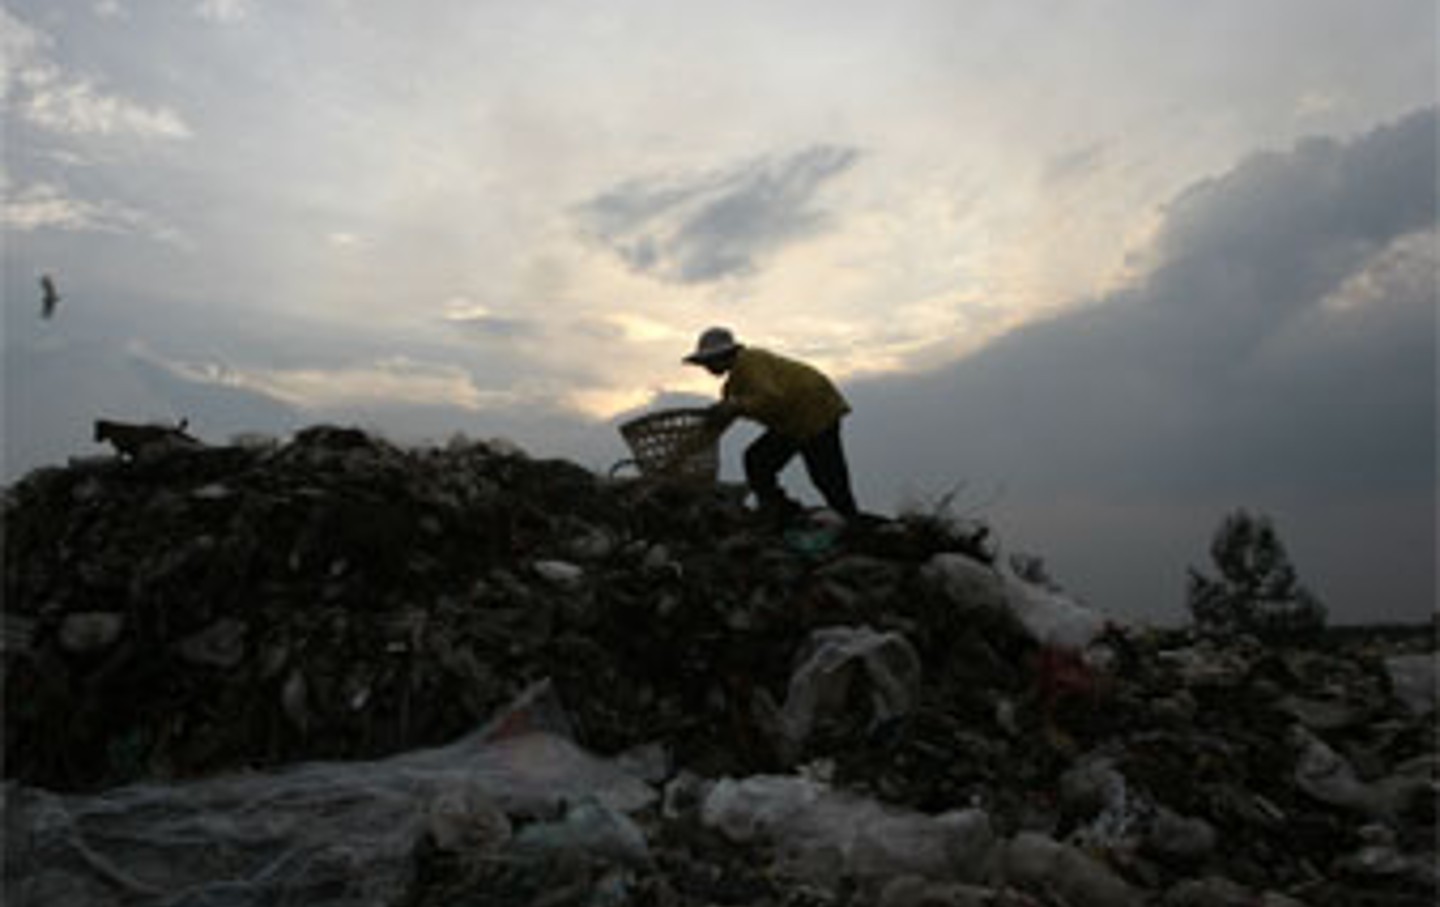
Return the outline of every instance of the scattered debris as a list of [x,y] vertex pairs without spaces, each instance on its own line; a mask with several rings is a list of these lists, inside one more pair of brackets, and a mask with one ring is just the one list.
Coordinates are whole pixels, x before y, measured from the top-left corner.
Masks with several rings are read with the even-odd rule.
[[569,462],[531,458],[508,442],[457,439],[441,448],[404,449],[355,429],[319,425],[284,441],[209,446],[185,441],[183,422],[113,442],[121,454],[34,472],[4,492],[5,903],[181,903],[287,895],[317,904],[889,904],[1432,905],[1437,797],[1433,626],[1382,635],[1325,631],[1291,642],[1127,626],[1070,597],[1032,560],[999,559],[995,539],[933,519],[870,520],[846,527],[820,515],[777,530],[743,507],[743,487],[598,476]]

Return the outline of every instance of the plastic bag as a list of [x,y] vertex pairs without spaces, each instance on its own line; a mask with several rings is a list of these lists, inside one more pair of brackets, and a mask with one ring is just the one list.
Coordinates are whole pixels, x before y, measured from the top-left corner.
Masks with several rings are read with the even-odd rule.
[[643,831],[623,813],[596,799],[588,798],[570,807],[562,819],[549,822],[532,823],[517,835],[514,842],[518,852],[565,853],[582,853],[632,866],[646,865],[651,859]]
[[790,678],[784,705],[771,720],[778,725],[780,749],[787,761],[798,754],[818,722],[841,713],[851,701],[849,693],[853,684],[864,682],[869,695],[869,722],[878,724],[911,711],[918,699],[921,679],[921,661],[913,646],[900,633],[882,633],[863,627],[829,627],[817,630],[811,636],[799,665]]
[[1394,694],[1410,712],[1418,716],[1423,716],[1435,711],[1437,699],[1437,682],[1436,659],[1434,652],[1391,656],[1385,659],[1385,666]]
[[736,842],[768,842],[774,849],[777,865],[784,874],[833,889],[843,880],[878,881],[905,874],[940,880],[969,881],[981,877],[994,840],[987,813],[977,809],[956,810],[933,816],[887,806],[878,801],[835,791],[812,779],[796,776],[759,775],[739,780],[724,778],[713,786],[701,805],[701,821]]
[[996,874],[998,881],[1061,896],[1065,903],[1082,904],[1092,907],[1140,907],[1141,897],[1108,868],[1079,849],[1056,841],[1040,833],[1023,831],[1000,848]]

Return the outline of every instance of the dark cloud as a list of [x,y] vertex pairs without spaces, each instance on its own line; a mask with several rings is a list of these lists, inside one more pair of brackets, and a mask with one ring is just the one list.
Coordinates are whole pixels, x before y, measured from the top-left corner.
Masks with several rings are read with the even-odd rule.
[[[1167,562],[1164,592],[1149,554],[1187,534],[1199,559],[1211,526],[1194,524],[1240,504],[1278,510],[1312,551],[1349,551],[1346,561],[1321,565],[1352,619],[1380,593],[1387,608],[1422,616],[1434,603],[1436,196],[1436,114],[1429,109],[1346,142],[1316,140],[1244,161],[1228,174],[1193,187],[1168,207],[1148,278],[1130,289],[1017,331],[952,367],[922,376],[855,386],[855,460],[934,488],[958,479],[1007,488],[1008,506],[1028,519],[1060,557],[1070,547],[1097,564],[1096,549],[1110,545],[1113,576],[1088,576],[1131,610],[1178,608],[1182,564]],[[1357,515],[1387,513],[1388,526],[1335,521],[1345,509]],[[1080,512],[1106,514],[1104,526],[1075,518]],[[1398,571],[1393,548],[1411,551]]]
[[537,321],[529,319],[484,314],[486,315],[448,316],[447,321],[463,334],[473,337],[488,340],[516,340],[537,336],[540,332],[540,327]]
[[1176,200],[1167,210],[1166,227],[1156,246],[1160,264],[1151,295],[1163,303],[1195,309],[1205,318],[1224,312],[1243,319],[1237,327],[1244,332],[1278,322],[1308,305],[1395,237],[1435,223],[1435,116],[1420,112],[1344,145],[1330,139],[1310,139],[1286,154],[1272,153],[1254,157],[1220,180],[1200,184]]
[[827,216],[814,202],[824,183],[853,166],[860,156],[856,149],[819,144],[786,157],[767,157],[721,172],[684,179],[627,182],[584,203],[576,211],[582,230],[621,257],[633,269],[674,283],[701,283],[753,271],[766,256],[794,241],[817,233],[826,226]]

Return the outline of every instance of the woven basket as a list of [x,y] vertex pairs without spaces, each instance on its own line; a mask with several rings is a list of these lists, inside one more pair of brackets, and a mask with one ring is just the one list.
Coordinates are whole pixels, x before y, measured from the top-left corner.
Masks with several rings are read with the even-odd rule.
[[620,425],[619,430],[634,455],[634,463],[642,475],[675,478],[705,482],[715,482],[719,465],[718,442],[720,434],[711,424],[704,408],[681,408],[653,412]]

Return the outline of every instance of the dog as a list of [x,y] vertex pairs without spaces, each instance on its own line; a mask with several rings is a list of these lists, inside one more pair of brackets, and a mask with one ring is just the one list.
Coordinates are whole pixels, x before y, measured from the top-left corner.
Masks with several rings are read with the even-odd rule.
[[98,443],[109,443],[122,458],[132,460],[149,455],[202,446],[202,442],[187,434],[188,419],[182,419],[175,425],[126,423],[104,419],[96,419],[94,429],[94,440]]

